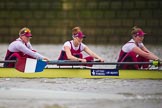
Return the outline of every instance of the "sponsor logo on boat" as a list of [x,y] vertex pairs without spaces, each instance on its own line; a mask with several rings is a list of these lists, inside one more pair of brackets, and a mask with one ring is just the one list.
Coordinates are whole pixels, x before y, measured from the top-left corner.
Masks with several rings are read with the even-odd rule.
[[118,69],[91,69],[91,76],[119,76],[119,72]]

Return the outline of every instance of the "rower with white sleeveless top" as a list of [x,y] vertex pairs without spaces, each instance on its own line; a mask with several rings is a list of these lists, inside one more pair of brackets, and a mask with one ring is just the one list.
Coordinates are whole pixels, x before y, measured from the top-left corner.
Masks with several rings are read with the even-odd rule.
[[[9,46],[8,47],[7,52],[5,58],[5,60],[16,60],[22,57],[29,58],[40,59],[49,61],[48,60],[48,58],[40,54],[33,49],[31,43],[30,44],[30,40],[32,37],[31,30],[29,28],[26,27],[22,28],[19,32],[19,39],[18,37],[15,41],[11,42]],[[4,63],[4,67],[14,67],[15,65],[15,63]]]
[[[146,34],[142,29],[135,26],[131,32],[132,39],[128,41],[125,45],[123,45],[119,55],[118,62],[149,62],[149,60],[160,60],[159,57],[158,57],[146,48],[144,44],[143,45],[144,35]],[[139,69],[144,68],[142,69],[147,69],[149,65],[148,64],[138,65],[139,64],[134,65],[124,64],[120,64],[122,65],[117,65],[117,68],[120,69]]]
[[[61,53],[58,59],[61,60],[70,60],[83,62],[92,61],[95,59],[97,59],[102,62],[104,62],[104,59],[99,56],[91,50],[90,49],[89,47],[82,42],[85,37],[85,36],[81,30],[80,27],[74,27],[72,30],[72,37],[73,39],[69,41],[66,41],[63,46],[61,52]],[[82,53],[81,53],[82,51],[86,52],[89,56],[85,57],[84,58]]]

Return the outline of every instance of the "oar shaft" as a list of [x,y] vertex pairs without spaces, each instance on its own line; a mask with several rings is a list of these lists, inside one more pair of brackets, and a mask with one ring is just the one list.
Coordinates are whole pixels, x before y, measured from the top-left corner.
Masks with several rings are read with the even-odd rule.
[[0,61],[0,63],[15,63],[17,61],[15,60],[6,60],[4,61]]
[[[52,65],[125,65],[123,64],[133,65],[140,64],[138,65],[142,64],[146,64],[151,65],[155,64],[152,62],[80,62],[76,61],[64,60],[54,60],[52,61],[48,61],[47,64]],[[3,61],[0,61],[0,63],[14,63],[17,61],[15,60],[7,60]],[[162,64],[160,61],[159,64]]]
[[147,64],[151,65],[154,63],[150,62],[76,62],[78,61],[68,62],[58,61],[54,62],[52,61],[50,62],[49,60],[48,64],[52,64],[63,65],[90,65],[88,64],[95,65],[118,65],[127,64],[131,65],[140,64]]

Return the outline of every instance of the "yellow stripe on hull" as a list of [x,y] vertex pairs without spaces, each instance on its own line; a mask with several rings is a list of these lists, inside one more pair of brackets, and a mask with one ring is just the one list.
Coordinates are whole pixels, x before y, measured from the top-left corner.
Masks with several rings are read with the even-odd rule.
[[44,69],[44,71],[43,72],[31,73],[24,73],[20,72],[13,68],[0,68],[0,78],[110,78],[127,79],[162,79],[162,71],[148,70],[119,70],[119,76],[91,76],[91,72],[90,69],[58,69],[57,68],[51,69]]

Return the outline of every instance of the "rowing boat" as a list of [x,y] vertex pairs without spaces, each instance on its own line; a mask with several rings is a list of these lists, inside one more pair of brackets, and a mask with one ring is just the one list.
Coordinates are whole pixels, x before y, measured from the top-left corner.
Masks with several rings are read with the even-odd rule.
[[[87,62],[85,63],[73,61],[61,61],[59,60],[55,61],[51,61],[47,62],[39,60],[28,58],[22,58],[17,61],[1,61],[0,63],[9,62],[16,62],[16,64],[15,68],[7,68],[1,67],[0,70],[0,78],[109,78],[128,79],[162,79],[162,70],[155,69],[153,70],[127,70],[109,69],[105,67],[107,67],[106,65],[124,64],[128,64],[132,65],[137,64],[147,64],[156,66],[160,66],[158,65],[162,63],[157,61],[149,62],[104,62]],[[105,68],[94,67],[89,67],[85,66],[88,64],[93,65],[104,65]],[[51,65],[57,65],[54,67],[47,67],[48,64],[48,66]],[[67,65],[68,63],[68,67]]]
[[0,68],[0,78],[109,78],[126,79],[162,79],[162,70],[125,70],[107,69],[102,69],[84,68],[46,68],[42,71],[44,72],[28,73],[26,73],[20,72],[14,68]]

